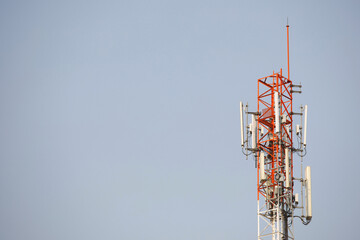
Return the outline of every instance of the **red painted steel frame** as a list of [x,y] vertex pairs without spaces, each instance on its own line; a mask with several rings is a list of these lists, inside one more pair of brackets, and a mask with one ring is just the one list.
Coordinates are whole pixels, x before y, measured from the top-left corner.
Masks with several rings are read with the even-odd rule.
[[[293,125],[292,106],[293,108],[292,85],[292,81],[282,75],[282,68],[279,73],[273,73],[272,75],[258,79],[258,105],[257,110],[259,114],[257,118],[258,129],[257,140],[258,151],[264,151],[265,159],[266,159],[264,168],[268,179],[266,183],[259,180],[260,172],[259,153],[257,157],[258,181],[258,191],[257,197],[263,196],[267,202],[268,200],[274,198],[275,187],[277,186],[284,191],[280,198],[280,202],[287,204],[285,200],[286,195],[292,193],[293,179],[292,181],[293,171],[292,151],[290,149],[289,153],[290,187],[285,189],[284,182],[286,181],[276,181],[275,175],[281,172],[283,176],[286,176],[285,169],[285,148],[291,149],[293,146],[293,138],[292,133]],[[279,133],[275,133],[275,104],[274,93],[278,91],[280,104],[279,104],[281,124]],[[264,129],[263,134],[260,135],[262,127]]]

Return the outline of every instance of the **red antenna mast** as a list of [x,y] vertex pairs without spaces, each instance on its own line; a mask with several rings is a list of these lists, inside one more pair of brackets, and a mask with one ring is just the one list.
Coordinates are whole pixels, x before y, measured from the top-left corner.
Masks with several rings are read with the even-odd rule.
[[290,71],[289,56],[289,25],[287,24],[286,28],[287,26],[287,57],[288,73],[288,79],[290,79]]

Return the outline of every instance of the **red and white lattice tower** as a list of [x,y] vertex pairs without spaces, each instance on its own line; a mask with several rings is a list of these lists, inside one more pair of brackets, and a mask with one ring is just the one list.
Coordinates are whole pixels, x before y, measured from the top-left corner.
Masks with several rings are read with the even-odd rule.
[[[305,177],[303,177],[302,164],[306,151],[307,106],[301,107],[299,113],[293,112],[293,95],[296,93],[301,93],[301,85],[294,85],[290,79],[289,56],[289,27],[287,24],[287,43],[288,77],[283,76],[282,70],[265,77],[258,79],[257,112],[249,112],[247,104],[245,107],[240,101],[241,137],[241,143],[243,151],[245,155],[254,155],[257,172],[258,230],[258,240],[263,239],[281,240],[294,239],[294,226],[293,221],[295,217],[299,217],[304,224],[308,224],[311,220],[312,216],[311,195],[311,184],[310,167],[305,167]],[[297,179],[294,175],[294,158],[296,154],[300,156],[301,174]],[[301,194],[301,201],[299,205],[299,195],[294,193],[294,181],[300,182]],[[246,114],[246,135],[244,139],[243,114],[244,109]],[[300,124],[296,126],[294,135],[294,118],[300,115]],[[302,213],[299,215],[294,215],[297,208]],[[248,124],[248,115],[251,115],[252,122]],[[299,143],[296,148],[294,142],[297,137]],[[305,187],[305,204],[303,204],[304,195],[303,190]]]

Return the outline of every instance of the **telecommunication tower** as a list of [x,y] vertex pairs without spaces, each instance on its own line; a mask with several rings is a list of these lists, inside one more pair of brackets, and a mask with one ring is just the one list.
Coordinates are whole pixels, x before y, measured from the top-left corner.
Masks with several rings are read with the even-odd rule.
[[[283,76],[282,68],[279,72],[274,72],[270,75],[257,80],[258,89],[257,100],[257,112],[248,112],[248,104],[240,103],[241,147],[247,159],[249,155],[254,155],[257,172],[257,192],[258,240],[268,239],[277,240],[283,240],[294,239],[294,218],[299,218],[305,226],[312,220],[311,186],[311,170],[308,165],[303,172],[303,158],[306,154],[307,114],[307,105],[301,106],[299,112],[293,112],[293,98],[296,93],[301,93],[301,84],[295,85],[290,78],[289,51],[289,25],[287,25],[287,51],[288,77]],[[294,165],[300,165],[300,176],[295,177]],[[300,195],[294,192],[295,182],[300,183]],[[246,125],[244,130],[244,111],[246,115]],[[250,125],[248,119],[250,115],[252,119]],[[296,117],[299,124],[295,125]],[[300,159],[294,159],[297,154]]]

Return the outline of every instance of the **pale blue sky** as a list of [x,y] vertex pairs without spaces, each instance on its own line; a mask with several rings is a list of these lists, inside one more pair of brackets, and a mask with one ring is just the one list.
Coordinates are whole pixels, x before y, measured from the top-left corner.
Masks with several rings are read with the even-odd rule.
[[360,34],[360,5],[358,1],[73,1],[0,1],[0,240],[50,240],[107,239],[142,240],[255,239],[257,232],[256,201],[256,172],[252,161],[246,161],[240,150],[239,101],[249,101],[251,110],[256,108],[257,79],[286,67],[286,18],[290,17],[291,75],[294,82],[303,82],[303,92],[295,101],[295,105],[309,104],[308,154],[304,164],[312,166],[313,184],[313,222],[305,227],[296,219],[295,236],[299,239],[353,239],[357,238],[360,192],[357,182],[360,165],[356,142],[360,133],[356,122],[359,118]]

